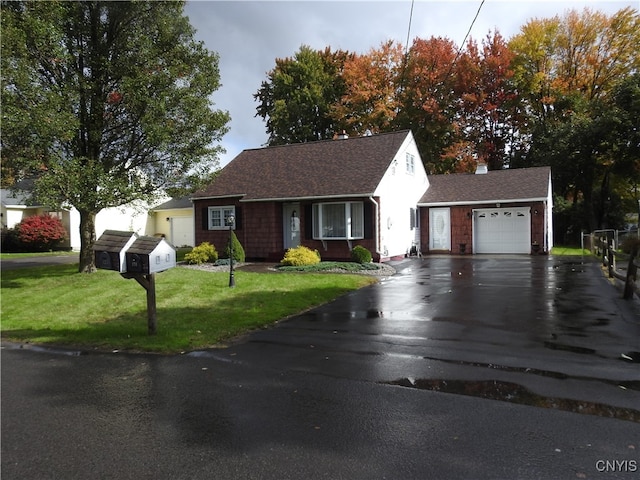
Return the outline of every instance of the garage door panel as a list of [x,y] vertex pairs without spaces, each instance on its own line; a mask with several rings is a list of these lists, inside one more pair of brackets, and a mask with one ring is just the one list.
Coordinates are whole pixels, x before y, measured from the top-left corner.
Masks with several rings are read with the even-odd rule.
[[530,253],[530,208],[496,208],[478,210],[474,211],[474,227],[475,253]]

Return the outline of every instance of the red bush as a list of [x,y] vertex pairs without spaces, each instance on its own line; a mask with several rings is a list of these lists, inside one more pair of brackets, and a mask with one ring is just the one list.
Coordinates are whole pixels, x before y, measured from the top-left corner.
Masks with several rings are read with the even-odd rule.
[[43,213],[43,215],[31,216],[24,219],[17,225],[18,237],[27,249],[32,250],[50,250],[59,242],[68,236],[60,219]]

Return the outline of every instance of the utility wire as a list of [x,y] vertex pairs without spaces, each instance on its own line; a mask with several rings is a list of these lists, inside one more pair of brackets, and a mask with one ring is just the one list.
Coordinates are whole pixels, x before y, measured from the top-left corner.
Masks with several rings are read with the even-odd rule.
[[414,5],[414,0],[411,1],[411,6],[409,19],[405,49],[405,58],[408,54],[409,43],[411,27],[413,13]]
[[408,25],[406,41],[405,46],[405,54],[404,54],[402,70],[400,82],[400,90],[404,90],[405,75],[408,63],[408,57],[409,43],[411,27],[413,12],[414,4],[414,0],[412,0]]
[[449,78],[454,66],[459,58],[462,51],[464,47],[466,41],[472,29],[485,1],[486,0],[482,0],[467,32],[462,42],[459,47],[455,57],[448,70],[447,75],[443,78],[447,79]]
[[478,17],[483,5],[484,5],[485,0],[482,0],[468,30],[461,44],[460,45],[455,58],[453,62],[449,71],[450,74],[451,70],[451,69],[458,59],[461,53],[467,39]]

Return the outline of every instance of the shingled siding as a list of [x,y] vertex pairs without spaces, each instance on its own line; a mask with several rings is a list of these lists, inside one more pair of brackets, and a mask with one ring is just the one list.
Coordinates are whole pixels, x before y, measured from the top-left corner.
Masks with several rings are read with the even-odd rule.
[[[195,240],[196,246],[205,241],[213,244],[220,253],[226,247],[229,237],[228,229],[218,230],[208,230],[206,224],[208,207],[234,205],[238,219],[235,232],[245,251],[246,259],[252,261],[262,261],[279,262],[285,254],[283,235],[283,202],[241,202],[230,199],[196,200],[194,204]],[[300,244],[319,251],[322,260],[335,260],[342,261],[349,260],[351,255],[349,244],[346,240],[328,240],[324,242],[312,239],[312,207],[313,201],[300,202]],[[365,238],[350,241],[351,247],[361,245],[370,250],[375,261],[381,260],[375,251],[375,242],[374,207],[368,199],[361,199],[364,203],[364,222]],[[353,201],[353,198],[338,199],[331,201]]]
[[[485,204],[456,206],[450,206],[451,236],[451,254],[462,254],[460,245],[465,244],[464,254],[473,254],[473,219],[472,212],[476,209],[480,209],[495,208],[495,203],[489,203]],[[544,212],[545,208],[544,202],[519,202],[515,203],[502,204],[500,208],[513,208],[527,206],[531,208],[531,243],[537,242],[540,246],[540,253],[543,253],[545,220]],[[422,253],[429,253],[429,208],[422,207],[420,211],[421,239],[421,247]]]
[[237,218],[235,232],[237,237],[244,249],[247,260],[259,260],[272,259],[283,252],[282,231],[282,204],[275,202],[242,203],[228,199],[218,199],[214,200],[194,200],[195,245],[206,241],[213,244],[219,252],[223,251],[228,243],[229,237],[229,229],[217,230],[207,230],[206,225],[206,216],[208,207],[215,206],[224,206],[235,205]]

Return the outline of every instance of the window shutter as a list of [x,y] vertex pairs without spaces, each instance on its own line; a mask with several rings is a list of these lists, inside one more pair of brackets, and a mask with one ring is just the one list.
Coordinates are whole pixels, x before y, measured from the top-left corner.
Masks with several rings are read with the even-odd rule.
[[242,229],[242,207],[238,206],[235,206],[235,229]]
[[304,238],[308,240],[313,238],[313,209],[312,204],[306,204],[304,207],[304,220],[303,218],[304,226]]
[[363,206],[364,214],[364,239],[372,239],[374,236],[374,212],[373,205],[369,202],[365,202]]
[[410,227],[411,229],[415,229],[417,227],[416,220],[416,209],[412,208],[410,208]]
[[203,207],[202,210],[202,230],[209,230],[209,214],[208,207]]

